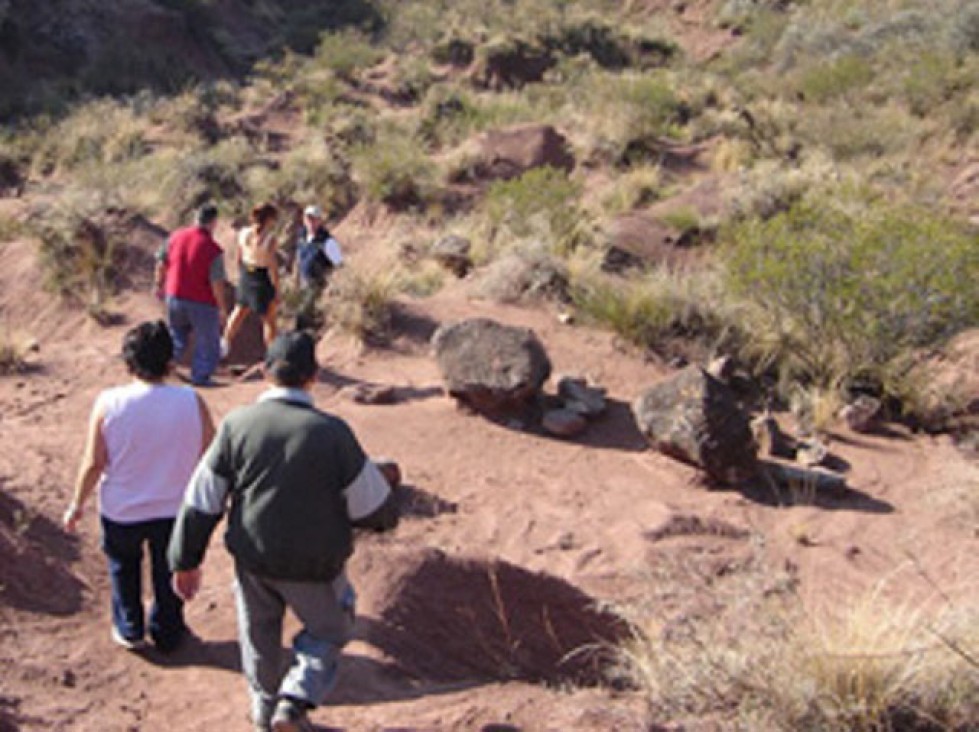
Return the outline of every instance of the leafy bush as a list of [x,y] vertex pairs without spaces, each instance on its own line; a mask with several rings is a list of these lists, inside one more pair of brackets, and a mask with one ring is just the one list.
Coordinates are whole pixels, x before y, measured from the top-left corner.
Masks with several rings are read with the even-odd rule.
[[550,249],[555,252],[569,251],[577,245],[577,237],[584,222],[578,203],[581,192],[581,185],[568,177],[564,172],[548,167],[541,167],[529,171],[518,178],[493,183],[487,193],[485,204],[488,223],[498,235],[503,229],[512,238],[536,237],[548,243]]
[[355,175],[366,196],[371,200],[384,203],[396,209],[423,207],[432,192],[435,178],[435,168],[416,139],[395,127],[387,127],[380,131],[375,143],[356,147],[352,152]]
[[298,203],[315,202],[325,207],[330,218],[342,218],[357,202],[357,190],[351,175],[350,164],[338,151],[338,146],[329,145],[321,136],[315,136],[295,146],[281,158],[277,167],[257,166],[249,169],[245,178],[251,200],[293,201]]
[[691,349],[707,353],[720,346],[735,335],[720,307],[714,280],[706,273],[675,273],[662,269],[627,279],[611,276],[593,269],[573,270],[570,294],[576,310],[587,319],[606,326],[632,344],[663,354],[675,346],[678,339],[686,339]]
[[798,91],[803,94],[806,100],[811,100],[817,103],[823,103],[862,89],[873,81],[876,75],[873,66],[863,57],[851,54],[834,58],[812,66],[802,72],[797,83]]
[[41,209],[33,214],[29,221],[30,230],[40,241],[40,262],[45,275],[45,284],[49,289],[65,299],[99,309],[114,289],[114,285],[125,243],[107,221],[113,209],[106,202],[77,190],[74,195],[66,195],[53,207]]
[[246,139],[238,137],[224,140],[214,146],[185,152],[170,160],[162,169],[158,189],[169,210],[180,221],[188,221],[193,211],[206,201],[220,202],[236,216],[244,216],[253,202],[247,199],[245,183],[247,169],[256,163],[257,155]]
[[844,189],[836,200],[802,200],[767,221],[754,218],[735,225],[726,232],[726,281],[731,293],[747,302],[745,330],[753,340],[748,349],[777,364],[781,371],[824,387],[837,387],[868,379],[885,387],[895,364],[912,349],[938,343],[959,330],[979,323],[979,293],[971,284],[979,274],[979,253],[970,234],[943,216],[915,208],[892,206]]
[[43,120],[39,121],[39,133],[36,139],[32,165],[34,174],[48,174],[56,172],[68,172],[85,167],[113,165],[139,158],[149,153],[147,138],[149,121],[137,115],[130,106],[107,100],[88,103],[76,108],[70,115],[55,123]]
[[678,133],[678,125],[684,115],[684,105],[674,91],[668,78],[661,74],[631,74],[614,75],[604,73],[592,75],[583,85],[584,104],[586,108],[602,110],[602,114],[590,116],[586,121],[595,140],[592,147],[615,162],[635,162],[632,157],[641,158],[643,151],[661,137],[675,137]]
[[383,57],[383,52],[376,48],[363,36],[355,32],[348,31],[336,33],[323,33],[312,60],[313,68],[327,69],[345,82],[352,82],[360,71],[376,64]]

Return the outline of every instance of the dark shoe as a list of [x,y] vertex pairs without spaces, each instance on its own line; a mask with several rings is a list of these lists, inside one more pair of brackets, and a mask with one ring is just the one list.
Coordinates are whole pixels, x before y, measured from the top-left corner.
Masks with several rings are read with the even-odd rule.
[[159,653],[168,654],[174,652],[182,645],[189,634],[189,630],[184,628],[177,631],[164,634],[153,634],[151,631],[151,636],[154,646]]
[[146,648],[146,641],[141,637],[126,638],[114,625],[111,631],[111,637],[114,642],[121,647],[131,651],[137,651]]
[[308,705],[301,701],[288,698],[281,698],[277,705],[271,721],[271,728],[273,732],[313,732],[314,728],[308,718]]

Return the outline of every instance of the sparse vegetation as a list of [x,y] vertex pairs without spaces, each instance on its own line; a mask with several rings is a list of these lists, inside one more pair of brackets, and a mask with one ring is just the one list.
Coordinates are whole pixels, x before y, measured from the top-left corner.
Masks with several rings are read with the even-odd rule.
[[393,313],[393,298],[400,289],[399,274],[395,268],[388,268],[376,273],[368,274],[346,266],[331,278],[328,289],[330,305],[326,312],[327,324],[339,331],[350,335],[360,341],[371,342],[383,342],[389,337],[391,320]]
[[897,732],[901,730],[967,730],[975,718],[979,686],[975,656],[977,642],[975,613],[941,601],[893,602],[884,584],[854,601],[835,607],[806,608],[800,600],[794,576],[765,566],[757,549],[753,558],[717,579],[709,570],[709,560],[690,557],[687,563],[666,556],[658,562],[659,574],[648,581],[644,601],[623,611],[633,620],[634,639],[621,650],[628,675],[644,689],[655,719],[706,714],[722,720],[731,729],[811,730],[815,732]]
[[912,349],[939,343],[956,332],[979,322],[979,301],[968,284],[979,272],[973,237],[952,222],[918,209],[862,198],[855,190],[835,200],[804,200],[767,221],[753,219],[732,227],[726,234],[727,283],[735,297],[745,298],[749,320],[745,329],[752,339],[747,347],[764,361],[778,364],[790,381],[809,380],[823,387],[840,387],[866,380],[888,390],[896,363]]
[[[759,375],[807,429],[829,429],[850,392],[867,389],[912,417],[930,395],[919,365],[957,333],[979,326],[975,186],[953,194],[948,183],[971,161],[979,135],[979,4],[974,0],[879,2],[731,0],[718,4],[706,30],[737,29],[708,39],[717,46],[686,51],[666,32],[696,17],[673,3],[669,23],[654,13],[661,3],[566,0],[441,0],[311,3],[245,3],[268,33],[256,35],[213,22],[221,2],[166,2],[214,50],[204,66],[229,75],[200,82],[194,69],[137,47],[94,53],[74,79],[46,79],[35,88],[3,66],[0,115],[35,109],[48,115],[17,118],[0,140],[0,195],[41,201],[28,221],[0,212],[0,242],[33,235],[49,289],[99,318],[120,277],[122,241],[107,220],[110,211],[137,211],[166,227],[185,222],[205,199],[219,202],[223,220],[239,221],[255,201],[272,200],[290,212],[314,201],[326,208],[331,227],[352,211],[355,231],[393,248],[407,219],[414,243],[458,230],[471,239],[474,271],[456,283],[467,295],[574,311],[575,321],[606,328],[642,350],[697,360],[728,352]],[[733,567],[677,566],[628,613],[636,636],[622,651],[629,681],[641,688],[658,720],[706,715],[738,729],[828,732],[967,732],[978,717],[976,608],[888,598],[891,587],[830,613],[796,594],[796,578],[750,559]],[[395,297],[433,295],[450,277],[429,259],[357,269],[355,239],[351,260],[330,279],[325,324],[370,345],[391,340]],[[654,216],[685,237],[719,223],[694,270],[654,264],[617,274],[602,270],[599,235],[608,219],[693,191],[695,183],[718,197],[707,218],[694,206],[656,205]],[[551,123],[570,142],[576,163],[571,173],[543,166],[506,180],[488,180],[478,134],[523,122]],[[26,341],[0,328],[0,373],[24,369]],[[979,527],[975,484],[956,492],[957,529]],[[786,510],[819,506],[815,484],[789,485]],[[819,534],[801,522],[792,549],[815,547]],[[298,292],[285,285],[282,322],[298,307]],[[92,96],[105,91],[136,92],[131,97]],[[696,161],[675,151],[698,150]]]

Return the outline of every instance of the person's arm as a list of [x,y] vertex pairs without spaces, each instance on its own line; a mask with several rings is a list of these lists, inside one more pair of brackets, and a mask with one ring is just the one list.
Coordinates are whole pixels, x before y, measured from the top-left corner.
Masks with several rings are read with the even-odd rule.
[[103,419],[102,411],[97,403],[90,418],[87,440],[75,484],[73,497],[63,517],[63,527],[70,533],[76,532],[78,521],[83,517],[85,503],[94,491],[102,474],[108,463],[108,452],[102,431]]
[[227,297],[226,282],[227,278],[224,263],[224,255],[218,255],[212,262],[209,274],[209,279],[212,292],[219,309],[222,320],[226,318],[229,312]]
[[200,461],[188,484],[180,510],[176,519],[167,552],[168,563],[173,575],[172,579],[173,589],[178,596],[187,601],[195,597],[201,586],[201,566],[211,537],[224,512],[230,485],[229,479],[217,471],[220,460],[222,439],[220,432]]
[[392,530],[397,526],[399,519],[399,510],[395,494],[378,468],[370,459],[366,459],[362,469],[355,479],[344,491],[346,497],[348,515],[354,527],[369,529],[380,532]]
[[278,239],[272,236],[269,243],[270,263],[271,261],[270,272],[271,280],[276,292],[276,299],[281,299],[281,293],[279,285],[280,281],[279,262],[278,258],[279,254]]
[[204,455],[215,435],[215,429],[212,416],[206,402],[195,392],[197,400],[202,434],[200,453],[201,458]]
[[167,256],[168,258],[169,240],[166,240],[158,251],[155,258],[154,277],[153,284],[155,296],[161,299],[164,295],[165,281],[168,264]]
[[337,267],[341,266],[343,262],[343,258],[339,242],[331,235],[329,235],[323,245],[323,251],[333,267]]

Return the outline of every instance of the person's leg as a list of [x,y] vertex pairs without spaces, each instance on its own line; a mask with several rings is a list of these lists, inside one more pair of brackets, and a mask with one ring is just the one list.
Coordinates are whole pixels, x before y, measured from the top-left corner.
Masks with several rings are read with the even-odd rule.
[[249,312],[248,308],[240,304],[236,304],[231,314],[228,319],[223,336],[223,340],[230,346],[237,334],[245,318]]
[[149,633],[156,647],[163,652],[171,651],[177,646],[186,632],[186,628],[183,611],[183,603],[172,589],[172,578],[167,559],[167,550],[174,523],[174,519],[161,519],[146,523],[146,535],[149,545],[154,595],[154,601],[149,618]]
[[191,380],[196,384],[206,384],[216,369],[220,359],[220,324],[218,310],[216,306],[200,303],[189,303],[188,308],[195,336],[195,345],[191,368]]
[[279,688],[279,697],[296,700],[310,707],[320,705],[335,685],[339,659],[342,649],[352,636],[354,627],[355,597],[353,589],[344,573],[331,583],[276,583],[277,588],[302,624],[302,628],[293,639],[293,661]]
[[259,726],[267,726],[270,722],[275,705],[282,673],[281,664],[281,636],[285,604],[276,591],[273,582],[266,581],[248,572],[240,567],[236,567],[236,583],[235,587],[242,668],[248,682],[251,696],[253,721]]
[[111,601],[113,625],[119,636],[126,641],[133,643],[142,641],[145,631],[142,598],[141,570],[142,550],[141,533],[138,526],[116,523],[102,516],[102,546],[108,560],[109,572],[112,594]]
[[191,322],[184,306],[184,301],[168,296],[166,303],[168,325],[174,347],[174,361],[179,363],[188,345],[191,329]]
[[266,348],[270,345],[277,335],[277,325],[276,321],[277,313],[277,301],[273,299],[269,304],[266,312],[263,317],[263,335]]

